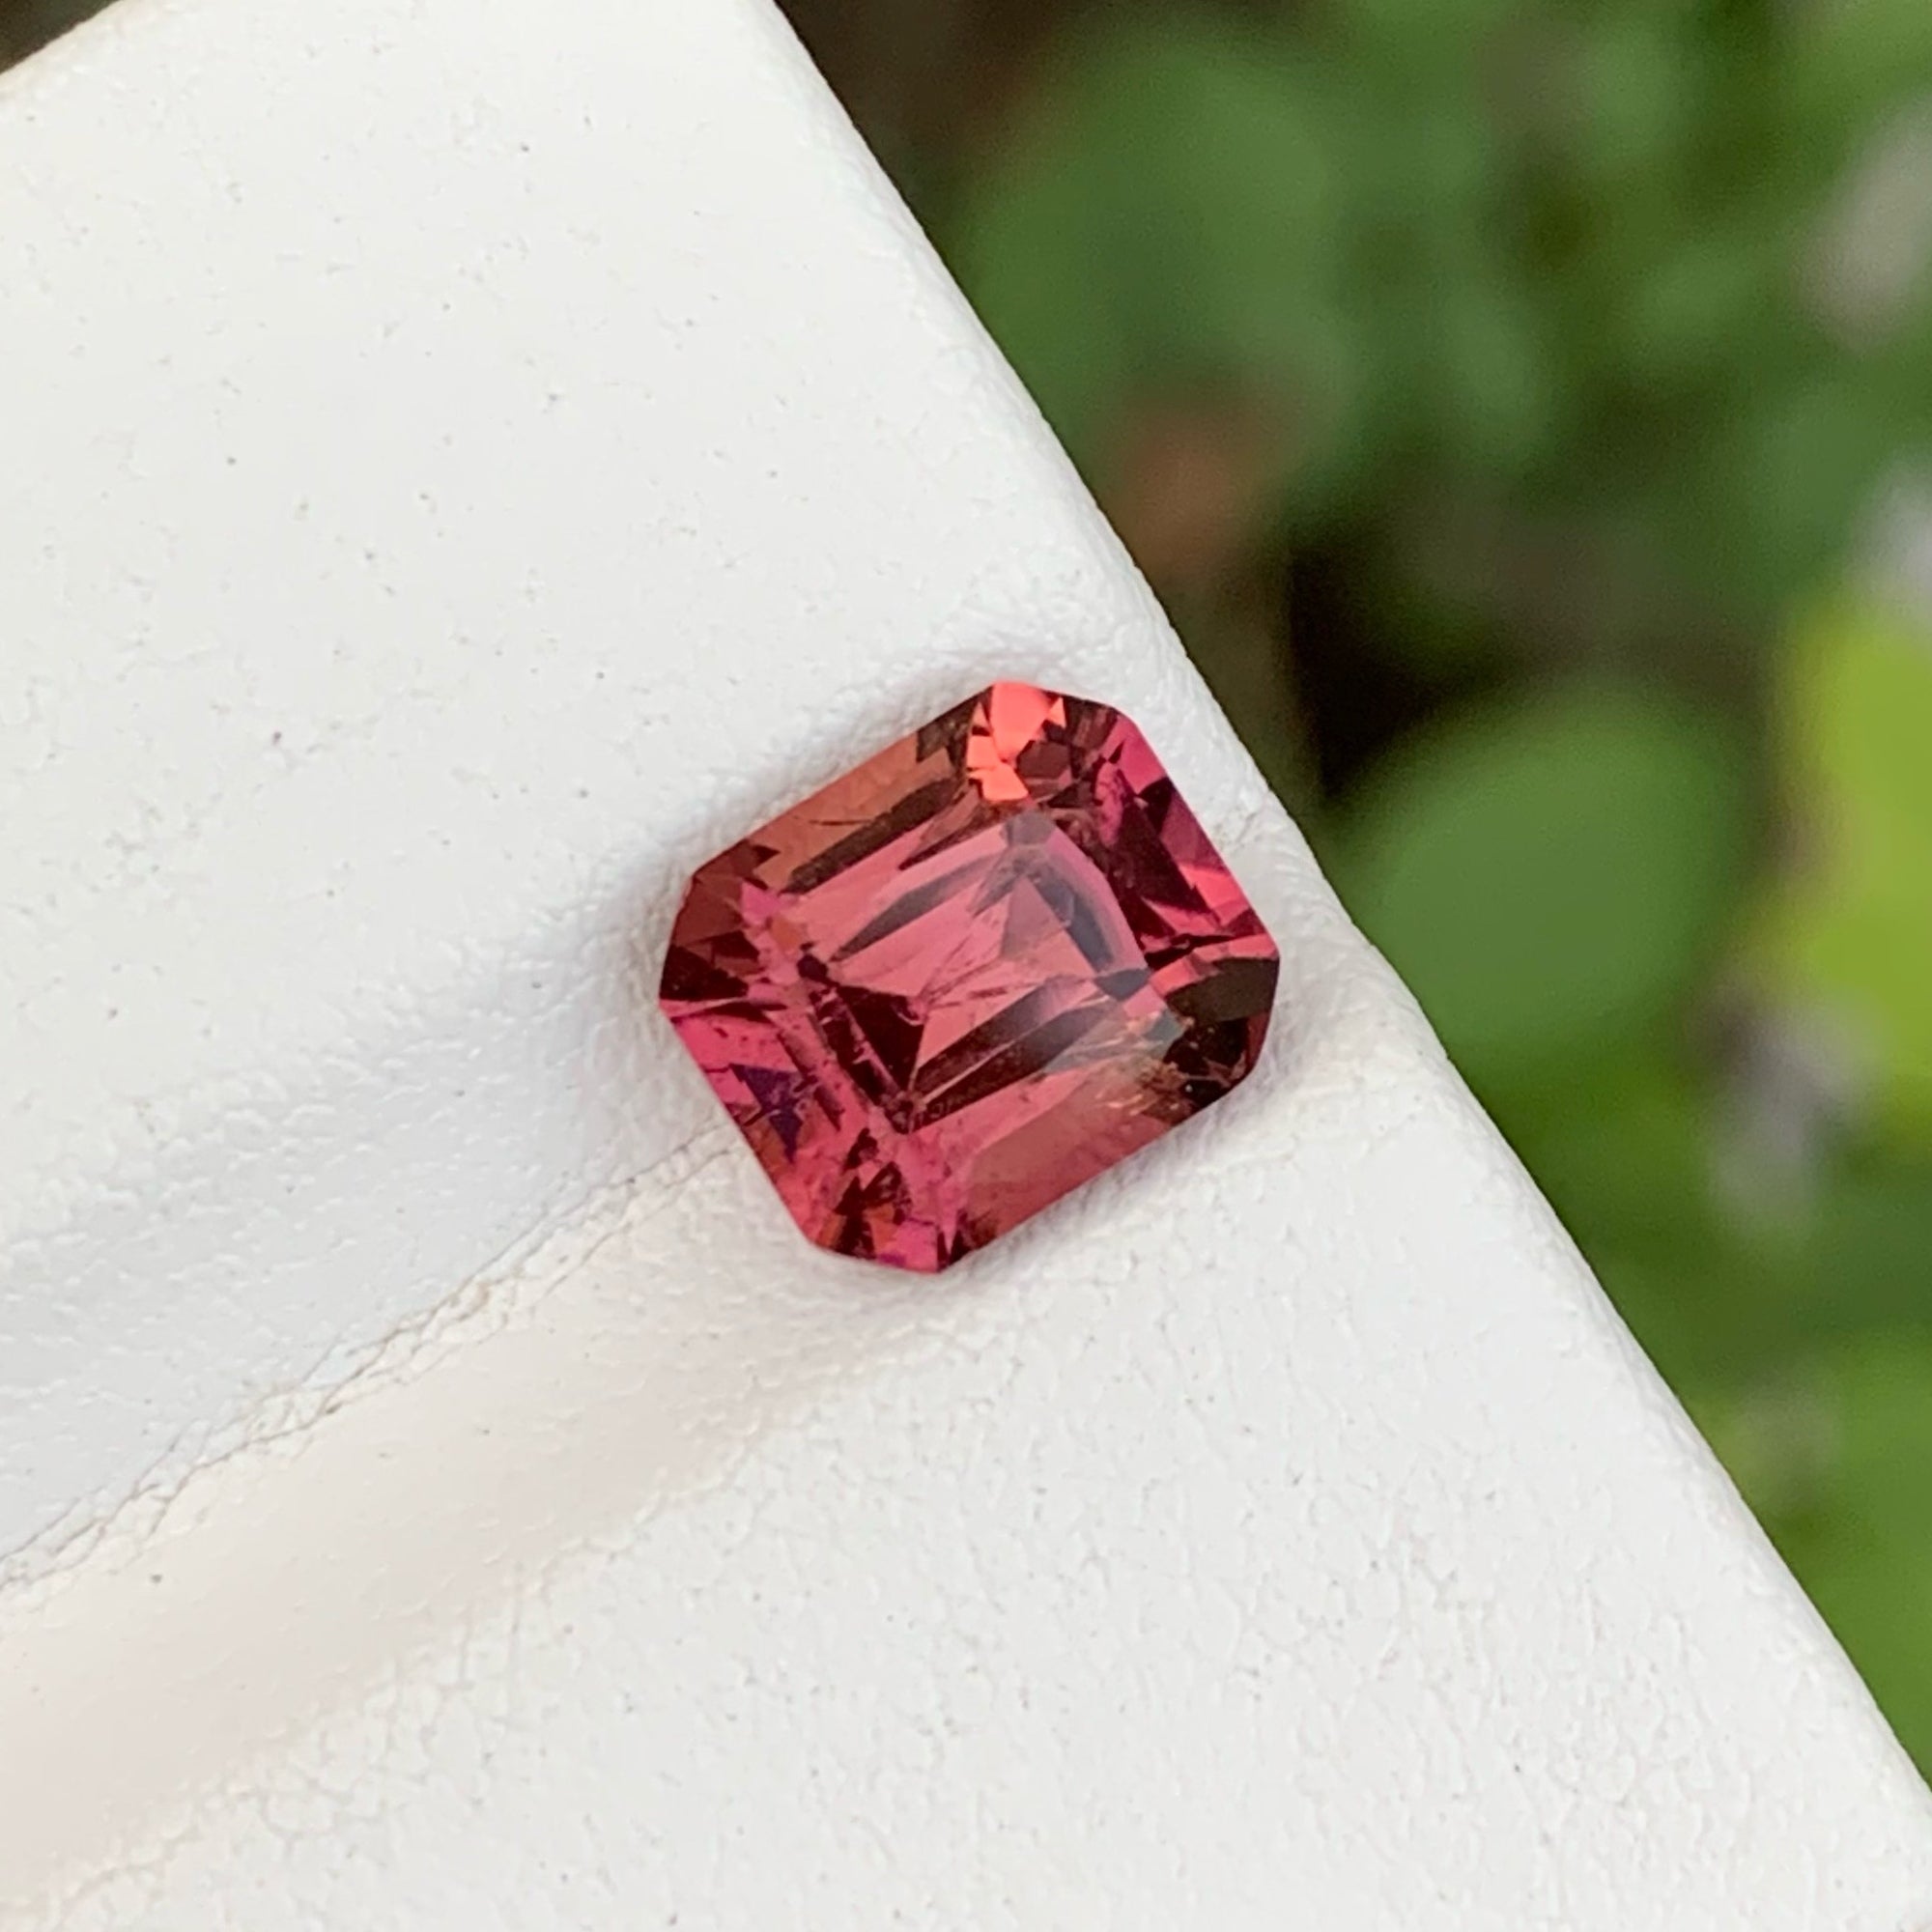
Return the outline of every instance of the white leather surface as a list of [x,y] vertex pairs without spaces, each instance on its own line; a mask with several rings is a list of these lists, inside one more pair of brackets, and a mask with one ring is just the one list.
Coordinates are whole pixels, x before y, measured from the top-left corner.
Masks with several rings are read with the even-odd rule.
[[[755,0],[130,1],[0,85],[0,1922],[23,1927],[1077,1926],[1923,1932],[1932,1924],[1932,1807],[1865,1696],[1259,783],[1112,540],[776,19]],[[859,1271],[802,1246],[649,1004],[656,953],[688,866],[874,744],[998,672],[1119,700],[1144,724],[1285,945],[1284,1009],[1264,1068],[1234,1099],[933,1288]]]

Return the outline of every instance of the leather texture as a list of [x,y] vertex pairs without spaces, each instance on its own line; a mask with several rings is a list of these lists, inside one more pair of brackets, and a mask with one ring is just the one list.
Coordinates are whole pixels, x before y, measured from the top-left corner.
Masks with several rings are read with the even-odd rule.
[[[0,82],[0,1925],[24,1928],[1279,1926],[1323,1932],[1926,1932],[1932,1925],[1932,1804],[1854,1676],[1382,964],[1352,929],[1057,449],[775,14],[757,0],[131,0]],[[802,1244],[653,1007],[656,961],[689,867],[878,743],[1000,674],[1119,702],[1144,726],[1283,944],[1283,1005],[1262,1068],[1234,1097],[934,1285],[884,1278]]]

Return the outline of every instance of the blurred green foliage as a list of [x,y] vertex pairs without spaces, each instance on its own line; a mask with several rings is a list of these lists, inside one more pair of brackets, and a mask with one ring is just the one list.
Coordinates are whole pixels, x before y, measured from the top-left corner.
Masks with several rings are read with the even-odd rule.
[[[1293,805],[1356,915],[1391,957],[1864,1671],[1911,1749],[1932,1770],[1932,608],[1872,560],[1868,513],[1926,463],[1932,402],[1932,6],[1921,0],[1250,0],[1214,9],[1034,0],[786,0],[1127,538],[1272,781]],[[0,62],[91,9],[87,0],[0,0]]]
[[[1077,455],[1105,487],[1135,398],[1231,391],[1276,427],[1279,530],[1291,540],[1367,521],[1381,592],[1398,596],[1410,649],[1463,640],[1542,657],[1555,640],[1530,620],[1543,615],[1593,657],[1629,662],[1649,646],[1728,651],[1832,567],[1873,480],[1932,406],[1932,310],[1920,301],[1865,332],[1857,354],[1804,283],[1831,252],[1821,217],[1887,105],[1932,82],[1932,10],[1900,7],[1868,29],[1859,9],[1724,8],[1651,0],[1590,7],[1487,0],[1337,0],[1315,15],[1237,22],[1170,12],[1087,31],[1062,49],[1007,150],[966,182],[944,231],[969,291]],[[1892,58],[1875,61],[1861,36],[1879,30]]]
[[1932,622],[1872,561],[1874,507],[1925,461],[1932,419],[1932,9],[1916,0],[1786,6],[1687,0],[1329,0],[1322,6],[1076,11],[927,212],[963,280],[1138,553],[1365,928],[1382,945],[1929,1767],[1932,1747]]
[[1744,762],[1714,723],[1690,711],[1667,710],[1607,684],[1468,708],[1399,747],[1332,841],[1332,870],[1353,912],[1395,956],[1421,964],[1432,1021],[1465,1073],[1484,1085],[1563,1080],[1579,1058],[1596,1058],[1609,1045],[1640,1047],[1702,980],[1736,904],[1750,823]]
[[1921,631],[1888,612],[1837,610],[1801,629],[1780,665],[1778,733],[1783,757],[1807,807],[1810,863],[1782,885],[1768,922],[1767,956],[1773,984],[1782,996],[1831,1008],[1859,1021],[1862,1033],[1852,1044],[1872,1083],[1876,1115],[1907,1144],[1932,1139],[1932,991],[1925,967],[1932,958],[1932,656]]

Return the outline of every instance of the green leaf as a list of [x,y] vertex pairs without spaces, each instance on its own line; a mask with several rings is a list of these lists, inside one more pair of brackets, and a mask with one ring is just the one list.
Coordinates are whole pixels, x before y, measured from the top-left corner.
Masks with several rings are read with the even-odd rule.
[[1887,109],[1918,99],[1932,81],[1932,11],[1919,0],[1835,0],[1832,6],[1795,10],[1783,25],[1790,42],[1786,79],[1790,109],[1801,124],[1845,134],[1862,129]]
[[1494,1118],[1595,1267],[1607,1293],[1662,1372],[1680,1389],[1719,1383],[1775,1354],[1783,1331],[1768,1317],[1776,1305],[1775,1260],[1746,1239],[1729,1215],[1715,1184],[1712,1101],[1689,1071],[1660,1046],[1605,1055],[1596,1062],[1518,1087],[1489,1083],[1482,1094]]
[[1843,607],[1824,612],[1794,639],[1783,668],[1777,735],[1802,838],[1800,871],[1779,888],[1764,924],[1763,956],[1773,997],[1833,1016],[1873,1080],[1880,1122],[1909,1146],[1932,1142],[1932,635],[1880,609]]
[[1741,334],[1762,326],[1762,318],[1777,312],[1780,277],[1788,274],[1788,238],[1776,224],[1736,221],[1721,227],[1707,222],[1659,247],[1632,283],[1622,304],[1619,340],[1633,377],[1651,384],[1703,374],[1737,358]]
[[1597,183],[1606,186],[1676,167],[1701,124],[1712,46],[1708,37],[1687,31],[1682,15],[1674,19],[1627,7],[1599,12],[1586,25],[1573,24],[1569,81],[1574,99],[1570,130],[1576,162]]
[[1509,473],[1524,469],[1543,450],[1558,412],[1537,310],[1499,264],[1488,262],[1472,272],[1446,277],[1439,291],[1434,318],[1433,344],[1442,407],[1442,434],[1461,466],[1473,470]]
[[1110,159],[1075,128],[1056,130],[1016,155],[1013,163],[970,194],[948,253],[980,314],[1076,458],[1090,454],[1110,411],[1118,408],[1143,358],[1136,315],[1124,292],[1110,202],[1114,189]]
[[1801,375],[1737,423],[1734,435],[1715,444],[1717,542],[1730,546],[1732,565],[1781,598],[1808,593],[1843,560],[1858,516],[1867,505],[1887,469],[1907,446],[1906,426],[1863,369],[1847,361]]
[[1810,1230],[1806,1316],[1813,1330],[1840,1334],[1877,1328],[1932,1330],[1932,1160],[1898,1161],[1880,1158],[1856,1161],[1827,1179]]
[[1465,62],[1484,51],[1486,37],[1507,24],[1517,0],[1337,0],[1330,12],[1350,41],[1351,58],[1362,59],[1366,51],[1399,59],[1439,84],[1444,60]]
[[1889,1334],[1872,1337],[1840,1350],[1826,1366],[1833,1451],[1819,1492],[1806,1508],[1784,1518],[1774,1512],[1768,1524],[1792,1567],[1858,1665],[1905,1745],[1924,1770],[1932,1771],[1932,1343]]
[[1747,783],[1737,746],[1713,721],[1632,693],[1598,688],[1463,716],[1377,772],[1345,827],[1336,871],[1357,918],[1410,983],[1449,1048],[1479,1085],[1589,1053],[1655,1023],[1696,982],[1725,929],[1739,892],[1747,847]]
[[1185,18],[1092,35],[1077,43],[1042,98],[1040,117],[999,163],[968,184],[951,229],[949,253],[967,292],[1077,456],[1100,462],[1111,418],[1136,398],[1217,388],[1271,400],[1291,427],[1300,474],[1322,474],[1347,447],[1364,385],[1353,336],[1339,295],[1344,221],[1334,114],[1320,71],[1279,41]]

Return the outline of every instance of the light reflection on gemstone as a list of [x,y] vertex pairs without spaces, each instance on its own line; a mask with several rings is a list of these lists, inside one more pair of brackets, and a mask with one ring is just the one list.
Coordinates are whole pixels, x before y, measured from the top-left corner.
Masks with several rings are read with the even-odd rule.
[[1015,683],[996,684],[898,741],[699,868],[675,922],[660,1003],[808,1236],[837,1251],[925,1272],[946,1266],[1211,1103],[1251,1070],[1265,1032],[1279,967],[1276,947],[1135,725],[1114,708]]

